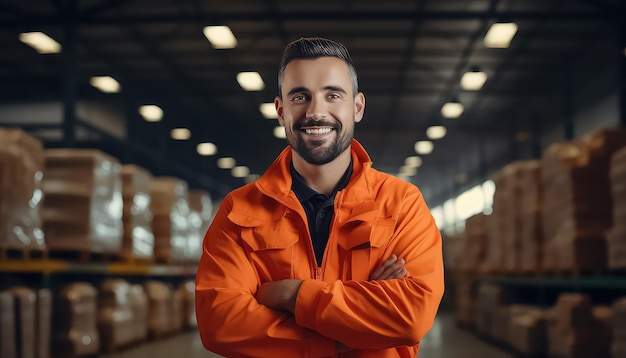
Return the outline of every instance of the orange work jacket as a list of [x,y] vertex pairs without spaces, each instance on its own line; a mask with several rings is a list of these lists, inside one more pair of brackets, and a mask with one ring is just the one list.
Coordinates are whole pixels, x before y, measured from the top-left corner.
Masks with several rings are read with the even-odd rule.
[[[196,277],[196,311],[199,333],[206,349],[227,357],[377,357],[416,357],[420,341],[431,327],[444,291],[443,265],[440,233],[419,191],[414,185],[373,169],[368,154],[357,141],[353,140],[351,147],[353,162],[353,174],[347,186],[336,194],[333,220],[321,267],[317,266],[304,209],[291,189],[290,165],[292,157],[291,148],[286,148],[260,179],[228,194],[224,199],[204,239],[203,250]],[[283,279],[303,279],[296,301],[295,314],[279,312],[258,303],[255,298],[256,289],[263,283]],[[405,259],[408,275],[401,279],[370,281],[369,276],[392,254]],[[337,340],[355,350],[337,355],[334,347]]]

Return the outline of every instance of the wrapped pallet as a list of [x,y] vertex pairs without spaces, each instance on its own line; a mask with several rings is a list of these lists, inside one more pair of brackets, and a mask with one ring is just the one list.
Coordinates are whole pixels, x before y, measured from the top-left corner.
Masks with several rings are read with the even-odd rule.
[[184,298],[185,294],[182,290],[178,289],[174,289],[172,292],[172,304],[171,309],[172,317],[171,328],[170,332],[175,333],[182,331],[184,327],[184,321],[187,317],[187,316],[184,310],[185,306]]
[[582,358],[587,357],[610,358],[611,337],[606,328],[607,324],[605,314],[596,317],[591,301],[588,296],[582,294],[564,293],[558,297],[556,305],[552,308],[548,317],[548,333],[549,341],[548,350],[549,356],[568,358]]
[[154,236],[152,230],[152,213],[150,207],[151,198],[150,191],[152,176],[146,169],[135,165],[124,164],[122,170],[123,224],[124,230],[122,244],[122,254],[127,261],[131,261],[136,258],[147,259],[149,260],[154,258]]
[[36,301],[36,316],[35,323],[36,321],[35,344],[35,356],[38,358],[50,358],[51,342],[51,335],[53,295],[50,289],[39,289],[35,292],[37,296]]
[[44,166],[44,150],[40,141],[19,129],[0,129],[0,189],[0,249],[43,249],[45,245],[45,239],[42,229],[41,218],[42,182]]
[[183,300],[183,304],[182,325],[183,329],[188,329],[197,327],[196,315],[195,306],[195,280],[187,280],[179,285],[178,289],[181,293]]
[[174,303],[172,291],[170,287],[163,282],[151,280],[144,283],[144,287],[148,298],[148,305],[149,309],[148,314],[148,336],[152,339],[157,339],[171,333],[174,329],[174,317],[173,313]]
[[201,190],[189,190],[189,196],[190,220],[191,232],[187,247],[187,252],[186,256],[189,257],[192,262],[198,262],[200,258],[202,250],[202,241],[213,218],[213,207],[211,197],[207,191]]
[[612,358],[626,358],[626,295],[613,303],[612,308],[613,312],[612,351]]
[[56,357],[70,358],[97,354],[100,346],[97,325],[97,290],[91,284],[82,282],[77,282],[68,284],[61,288],[54,300],[53,336],[52,340],[53,354]]
[[123,229],[122,224],[122,214],[123,206],[121,190],[121,167],[118,160],[98,150],[84,149],[50,149],[45,151],[46,161],[46,178],[43,183],[45,197],[43,215],[47,243],[51,251],[55,250],[120,254]]
[[543,229],[546,242],[546,256],[551,258],[546,261],[546,269],[554,271],[579,271],[600,270],[607,266],[606,232],[612,227],[612,202],[609,175],[609,163],[614,153],[626,144],[626,130],[616,129],[608,129],[591,133],[574,141],[554,143],[544,151],[541,170],[544,193]]
[[613,225],[607,235],[608,257],[608,263],[610,268],[615,269],[626,269],[626,147],[614,153],[611,161],[610,172],[611,192],[613,200]]
[[507,231],[506,224],[506,218],[510,209],[509,203],[510,197],[510,180],[501,169],[492,176],[495,185],[495,189],[492,208],[493,212],[489,216],[487,221],[488,233],[488,246],[486,265],[488,271],[492,273],[501,273],[505,271],[506,254],[510,254],[505,251],[505,241],[504,236]]
[[0,357],[5,358],[17,358],[15,329],[15,317],[14,300],[12,294],[6,291],[0,291]]
[[128,296],[129,303],[134,315],[133,341],[137,342],[146,340],[148,336],[148,317],[149,309],[148,298],[142,285],[138,284],[130,284]]
[[474,215],[466,220],[465,229],[465,242],[462,259],[467,272],[472,273],[484,273],[486,269],[486,261],[488,236],[487,217],[485,214],[480,213]]
[[512,308],[509,332],[509,344],[524,356],[529,357],[542,357],[546,355],[548,341],[547,324],[547,320],[545,311],[537,307],[527,306],[517,306],[518,308]]
[[17,356],[21,358],[34,358],[35,356],[35,327],[36,299],[36,294],[32,289],[25,287],[19,286],[8,289],[14,299],[16,343]]
[[523,161],[517,179],[518,201],[517,219],[518,227],[517,239],[519,251],[519,270],[524,273],[540,273],[542,270],[542,264],[544,247],[544,243],[541,218],[542,218],[543,198],[543,192],[541,178],[541,164],[539,160]]
[[135,317],[129,299],[129,294],[130,286],[126,280],[120,279],[108,279],[103,281],[100,287],[98,297],[98,331],[100,338],[100,346],[107,352],[112,352],[135,341]]
[[153,214],[153,222],[152,226],[155,240],[154,252],[157,262],[166,263],[171,263],[183,261],[187,258],[185,255],[188,241],[191,231],[189,220],[190,213],[188,201],[188,190],[187,183],[181,179],[170,177],[155,177],[151,182],[151,210]]
[[498,309],[506,306],[510,300],[506,291],[499,286],[487,283],[481,283],[478,289],[476,315],[476,327],[479,333],[491,337],[497,337],[499,333],[494,334],[494,330],[499,326],[493,323],[497,320],[496,314],[501,314],[496,312]]

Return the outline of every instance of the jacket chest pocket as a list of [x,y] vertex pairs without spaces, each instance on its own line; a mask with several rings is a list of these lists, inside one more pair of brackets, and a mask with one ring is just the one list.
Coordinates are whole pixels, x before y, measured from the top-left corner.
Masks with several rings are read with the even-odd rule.
[[241,238],[243,242],[246,253],[257,274],[260,283],[284,279],[294,278],[294,268],[296,252],[296,245],[299,240],[299,233],[286,225],[281,221],[267,223],[257,226],[241,228]]
[[363,281],[368,280],[370,276],[386,258],[383,256],[390,241],[394,231],[395,220],[388,218],[379,218],[371,222],[357,221],[349,222],[342,228],[340,244],[345,251],[343,270],[343,279]]

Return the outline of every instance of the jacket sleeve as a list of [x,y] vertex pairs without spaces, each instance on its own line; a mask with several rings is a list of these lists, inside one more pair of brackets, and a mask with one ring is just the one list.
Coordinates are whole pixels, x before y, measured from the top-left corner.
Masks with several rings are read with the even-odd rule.
[[227,215],[231,205],[227,196],[218,212],[204,239],[203,250],[196,277],[196,311],[199,333],[204,347],[208,350],[227,357],[320,357],[333,355],[335,351],[335,342],[311,330],[297,325],[293,315],[277,312],[258,303],[255,298],[258,282],[255,272],[247,258],[238,234],[238,228],[228,220]]
[[407,277],[400,279],[373,281],[341,281],[327,282],[312,280],[304,280],[297,297],[295,315],[297,324],[311,329],[355,349],[378,349],[402,346],[415,346],[431,328],[444,291],[443,259],[440,233],[419,191],[413,190],[403,198],[403,203],[389,244],[384,250],[383,257],[387,258],[393,253],[406,260]]

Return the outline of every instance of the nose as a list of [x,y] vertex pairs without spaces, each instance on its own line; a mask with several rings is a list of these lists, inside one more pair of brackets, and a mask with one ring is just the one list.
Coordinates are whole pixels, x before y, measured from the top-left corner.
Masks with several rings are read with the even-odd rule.
[[313,96],[310,101],[306,113],[306,118],[315,120],[319,120],[323,119],[327,117],[327,112],[326,103],[323,98],[319,98],[315,96]]

